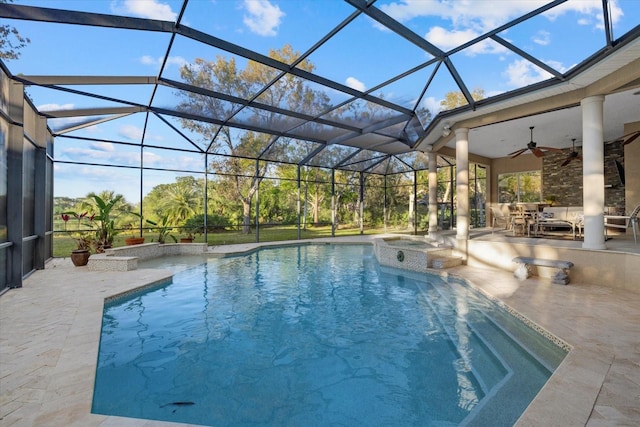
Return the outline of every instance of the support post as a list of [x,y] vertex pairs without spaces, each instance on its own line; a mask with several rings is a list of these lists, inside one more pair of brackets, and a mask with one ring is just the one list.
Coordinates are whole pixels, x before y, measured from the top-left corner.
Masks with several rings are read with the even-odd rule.
[[13,244],[8,248],[9,256],[8,266],[9,273],[7,278],[9,287],[22,287],[23,267],[23,226],[24,210],[23,195],[24,191],[23,184],[23,176],[24,170],[23,166],[24,140],[24,86],[20,83],[11,80],[8,86],[9,93],[8,100],[8,112],[12,123],[9,124],[7,155],[7,205],[8,209],[7,228],[7,241]]
[[428,154],[428,162],[429,172],[428,176],[429,194],[429,203],[428,207],[429,211],[429,237],[434,237],[434,235],[438,229],[438,216],[437,193],[437,154],[433,151]]
[[49,202],[54,198],[48,191],[49,183],[49,178],[47,172],[48,167],[47,146],[47,137],[48,133],[46,119],[40,116],[36,120],[36,126],[35,145],[37,146],[35,154],[34,171],[34,213],[34,232],[38,237],[35,244],[34,265],[35,269],[44,269],[46,259],[52,255],[51,251],[47,249],[47,232],[50,231],[47,226],[49,222],[48,219],[52,217],[52,209]]
[[582,113],[583,155],[583,194],[584,216],[584,241],[582,247],[586,249],[606,249],[604,233],[604,202],[605,198],[604,181],[604,144],[603,127],[604,117],[603,113],[604,95],[587,97],[581,101]]
[[456,238],[459,240],[467,240],[469,236],[469,185],[468,140],[468,128],[455,129],[456,141],[456,196],[457,200],[456,207]]
[[[259,203],[260,183],[262,181],[258,180],[256,192],[255,207],[255,216],[256,238],[256,243],[260,243],[259,232]],[[256,167],[255,174],[257,180],[260,176],[259,163],[259,159],[256,159]]]
[[300,164],[297,167],[297,239],[300,240],[301,238],[301,175]]
[[335,169],[332,169],[331,172],[331,233],[332,237],[335,237],[336,223],[336,211],[335,188]]
[[363,235],[364,233],[364,220],[363,215],[364,217],[364,173],[360,171],[359,180],[359,222],[360,234]]

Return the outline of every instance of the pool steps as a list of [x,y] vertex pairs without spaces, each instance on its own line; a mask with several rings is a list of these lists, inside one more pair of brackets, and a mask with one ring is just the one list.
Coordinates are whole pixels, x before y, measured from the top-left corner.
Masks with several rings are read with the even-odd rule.
[[[519,388],[518,376],[524,375],[512,367],[519,364],[517,358],[513,358],[509,352],[505,353],[506,360],[498,356],[494,347],[510,346],[512,342],[530,356],[538,364],[540,372],[546,371],[550,373],[558,366],[565,354],[559,346],[549,340],[549,348],[542,353],[532,350],[538,347],[530,340],[547,339],[541,335],[533,335],[523,332],[531,327],[524,323],[506,323],[511,325],[508,329],[494,316],[512,316],[509,312],[494,311],[479,300],[476,291],[454,279],[447,282],[446,286],[430,286],[423,290],[430,305],[443,324],[447,324],[445,318],[454,319],[461,315],[458,311],[463,310],[470,336],[458,328],[447,328],[447,332],[461,357],[476,380],[480,384],[485,395],[461,424],[466,425],[489,425],[499,419],[504,409],[495,402],[502,400],[490,398],[499,395],[504,396],[507,401],[517,401]],[[495,383],[487,383],[486,379],[497,378],[493,375],[500,372],[504,375]],[[467,309],[472,305],[476,306],[475,316],[469,317],[472,311]],[[469,351],[469,345],[476,340],[475,351]],[[466,303],[460,308],[458,300],[461,296]],[[517,404],[524,405],[525,401]]]
[[430,267],[436,269],[444,269],[462,265],[462,257],[456,256],[447,256],[439,255],[431,258],[431,263]]
[[453,247],[436,241],[422,238],[408,238],[399,237],[395,238],[382,238],[374,240],[375,257],[381,265],[419,272],[427,272],[430,268],[437,269],[444,269],[456,266],[462,265],[463,261],[461,257],[453,255]]

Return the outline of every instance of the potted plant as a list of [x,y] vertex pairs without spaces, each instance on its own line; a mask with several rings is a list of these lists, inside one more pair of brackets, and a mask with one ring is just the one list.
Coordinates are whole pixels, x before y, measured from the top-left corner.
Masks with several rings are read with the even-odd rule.
[[145,241],[145,237],[136,236],[133,236],[125,238],[125,244],[128,245],[134,245],[143,244]]
[[97,226],[95,234],[94,246],[97,253],[102,253],[106,249],[111,248],[113,243],[114,237],[120,232],[115,228],[114,214],[113,210],[117,203],[122,199],[123,195],[118,195],[110,200],[103,200],[99,195],[92,195],[93,200],[97,209],[97,212],[94,217],[94,220]]
[[180,243],[192,243],[194,239],[196,234],[199,234],[200,230],[201,229],[194,225],[190,225],[187,223],[182,229],[183,232],[186,232],[186,236],[180,238]]
[[158,243],[163,244],[166,242],[167,237],[170,237],[177,244],[177,238],[170,233],[173,227],[170,222],[168,215],[164,215],[161,219],[159,224],[155,222],[150,220],[146,220],[147,223],[154,226],[158,232]]
[[[90,224],[94,219],[94,215],[88,216],[88,212],[86,212],[79,214],[72,212],[62,213],[61,217],[64,222],[65,230],[76,243],[76,249],[71,252],[70,258],[75,266],[83,266],[87,265],[90,255],[91,241],[90,234],[93,230]],[[72,215],[77,220],[76,229],[71,231],[67,229],[67,224]]]
[[[182,228],[184,232],[186,232],[186,237],[180,239],[182,243],[192,243],[196,235],[201,235],[204,231],[204,215],[200,214],[187,219]],[[220,224],[224,222],[224,220],[220,218],[211,215],[207,215],[207,224],[208,222],[207,230],[211,232],[214,231],[215,226],[210,224]]]
[[180,243],[193,243],[194,238],[194,234],[192,232],[188,231],[186,236],[180,238]]
[[[125,245],[136,245],[144,243],[145,239],[146,238],[135,233],[139,231],[136,224],[130,223],[127,227],[133,235],[125,238]],[[141,219],[143,219],[141,215],[135,212],[130,212],[132,214]]]

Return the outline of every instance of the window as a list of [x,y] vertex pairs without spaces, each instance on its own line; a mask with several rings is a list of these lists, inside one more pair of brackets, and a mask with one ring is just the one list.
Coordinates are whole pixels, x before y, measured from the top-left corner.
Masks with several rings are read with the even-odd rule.
[[500,174],[498,177],[498,195],[499,203],[515,203],[524,202],[533,203],[541,201],[541,171],[530,171],[526,172]]

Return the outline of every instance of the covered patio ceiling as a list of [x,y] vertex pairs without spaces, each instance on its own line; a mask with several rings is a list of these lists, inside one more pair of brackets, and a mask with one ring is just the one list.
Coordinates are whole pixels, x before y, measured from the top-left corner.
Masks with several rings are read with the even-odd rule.
[[[4,63],[15,79],[24,83],[35,107],[48,118],[53,134],[96,143],[109,141],[233,156],[249,132],[258,144],[242,156],[300,164],[377,173],[395,173],[428,168],[424,152],[454,146],[452,135],[443,135],[444,128],[470,127],[470,152],[487,158],[503,157],[529,142],[529,126],[535,126],[535,140],[559,148],[571,147],[571,138],[582,139],[579,99],[573,94],[627,67],[626,80],[607,87],[605,140],[620,137],[623,123],[640,120],[640,3],[633,0],[481,2],[427,0],[423,1],[358,0],[281,2],[274,0],[221,1],[168,0],[68,1],[58,0],[22,0],[12,4],[0,4],[0,18],[31,40],[18,58]],[[250,85],[231,85],[218,73],[208,80],[189,79],[184,76],[204,71],[202,65],[216,62],[234,66],[238,74],[259,63]],[[184,101],[196,99],[210,108],[193,108]],[[230,146],[216,142],[224,133],[234,142]],[[295,85],[302,99],[285,90]],[[544,103],[545,99],[563,96],[564,101]],[[193,130],[206,127],[205,134]]]

